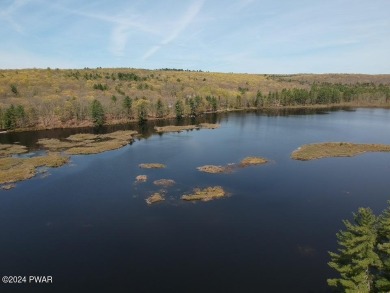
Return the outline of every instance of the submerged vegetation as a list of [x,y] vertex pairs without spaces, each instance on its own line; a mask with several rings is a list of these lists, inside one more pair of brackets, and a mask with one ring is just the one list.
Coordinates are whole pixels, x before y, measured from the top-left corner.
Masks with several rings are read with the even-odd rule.
[[197,200],[204,201],[209,201],[215,199],[221,198],[227,195],[227,194],[221,186],[217,186],[213,187],[208,187],[203,189],[195,188],[191,194],[186,194],[181,197],[182,200],[191,201],[199,201]]
[[25,128],[38,129],[65,127],[87,126],[118,123],[133,120],[143,121],[149,119],[193,117],[207,113],[236,110],[293,107],[304,107],[333,105],[360,106],[390,106],[390,75],[327,74],[319,75],[302,74],[292,75],[271,75],[198,72],[179,70],[169,70],[113,69],[105,68],[74,70],[54,70],[49,69],[0,70],[0,128],[9,130]]
[[346,220],[343,221],[346,229],[337,233],[338,243],[340,247],[337,253],[329,252],[331,259],[328,265],[339,273],[339,278],[328,279],[328,285],[335,287],[342,292],[390,292],[390,200],[388,208],[377,218],[369,208],[360,208],[356,214],[353,214],[353,222]]
[[368,152],[390,152],[390,145],[380,144],[361,144],[342,142],[329,142],[325,143],[321,143],[311,144],[304,145],[300,147],[291,154],[291,158],[298,160],[311,160],[332,157],[350,157],[354,156]]

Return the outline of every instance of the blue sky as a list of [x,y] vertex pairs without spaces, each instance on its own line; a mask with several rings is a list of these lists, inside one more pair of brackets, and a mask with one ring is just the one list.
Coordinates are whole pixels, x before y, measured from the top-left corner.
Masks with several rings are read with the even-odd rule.
[[328,72],[345,73],[367,73],[371,74],[390,73],[390,0],[239,0],[235,1],[229,0],[114,0],[0,0],[0,68],[43,68],[126,67],[155,69],[167,67],[218,72],[277,73],[324,73]]

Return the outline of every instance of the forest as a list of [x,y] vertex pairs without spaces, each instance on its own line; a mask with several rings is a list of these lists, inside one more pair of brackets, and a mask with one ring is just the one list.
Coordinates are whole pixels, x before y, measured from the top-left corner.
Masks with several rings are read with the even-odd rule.
[[108,69],[104,68],[71,70],[46,68],[42,69],[0,70],[0,130],[39,129],[87,126],[122,123],[152,119],[195,117],[205,113],[270,108],[327,106],[338,105],[356,107],[390,107],[390,75],[334,74],[304,74],[282,75],[224,73],[215,73],[177,69],[146,70],[126,68]]

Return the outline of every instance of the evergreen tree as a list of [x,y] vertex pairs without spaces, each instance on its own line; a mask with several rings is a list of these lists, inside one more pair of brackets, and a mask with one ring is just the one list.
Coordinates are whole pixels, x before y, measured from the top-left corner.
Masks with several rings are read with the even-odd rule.
[[23,106],[22,105],[18,105],[15,109],[14,113],[15,113],[16,126],[19,127],[24,127],[26,123],[26,114]]
[[132,117],[132,102],[133,102],[131,98],[128,96],[126,96],[123,101],[123,107],[125,110],[127,114],[127,115],[129,118]]
[[256,97],[254,101],[254,107],[258,108],[263,106],[263,97],[261,91],[258,90],[256,96]]
[[97,99],[93,100],[91,107],[91,111],[93,122],[95,126],[101,126],[104,124],[105,118],[104,110],[102,105]]
[[343,222],[347,230],[337,233],[338,244],[342,247],[338,249],[339,253],[329,252],[332,261],[327,264],[334,269],[340,274],[340,278],[328,279],[328,284],[342,290],[344,292],[360,292],[364,293],[373,291],[373,273],[376,267],[380,267],[380,260],[375,251],[377,236],[376,227],[376,217],[369,208],[359,208],[358,213],[353,215],[354,219],[354,224],[345,219]]
[[381,259],[382,263],[382,267],[379,269],[376,284],[376,288],[381,292],[390,292],[390,200],[389,202],[389,206],[380,216],[378,220],[378,254]]
[[160,98],[159,98],[156,103],[156,117],[160,118],[164,116],[164,106]]
[[4,127],[7,129],[12,129],[16,128],[16,110],[14,105],[13,104],[5,111],[4,118]]
[[196,104],[194,100],[195,99],[190,98],[189,100],[190,112],[190,116],[195,117],[197,113],[197,109]]
[[183,101],[180,99],[178,99],[175,104],[175,111],[176,117],[177,119],[181,119],[184,115],[184,108]]

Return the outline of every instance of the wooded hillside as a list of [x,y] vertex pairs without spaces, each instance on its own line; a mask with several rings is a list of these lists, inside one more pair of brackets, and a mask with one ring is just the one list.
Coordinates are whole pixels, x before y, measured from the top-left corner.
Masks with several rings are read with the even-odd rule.
[[333,74],[317,75],[308,74],[286,75],[271,75],[199,72],[169,69],[155,70],[125,69],[126,68],[111,69],[99,68],[95,69],[63,70],[49,69],[0,70],[0,129],[68,127],[96,125],[154,118],[196,116],[206,112],[226,111],[253,108],[342,104],[354,106],[390,106],[390,75]]

